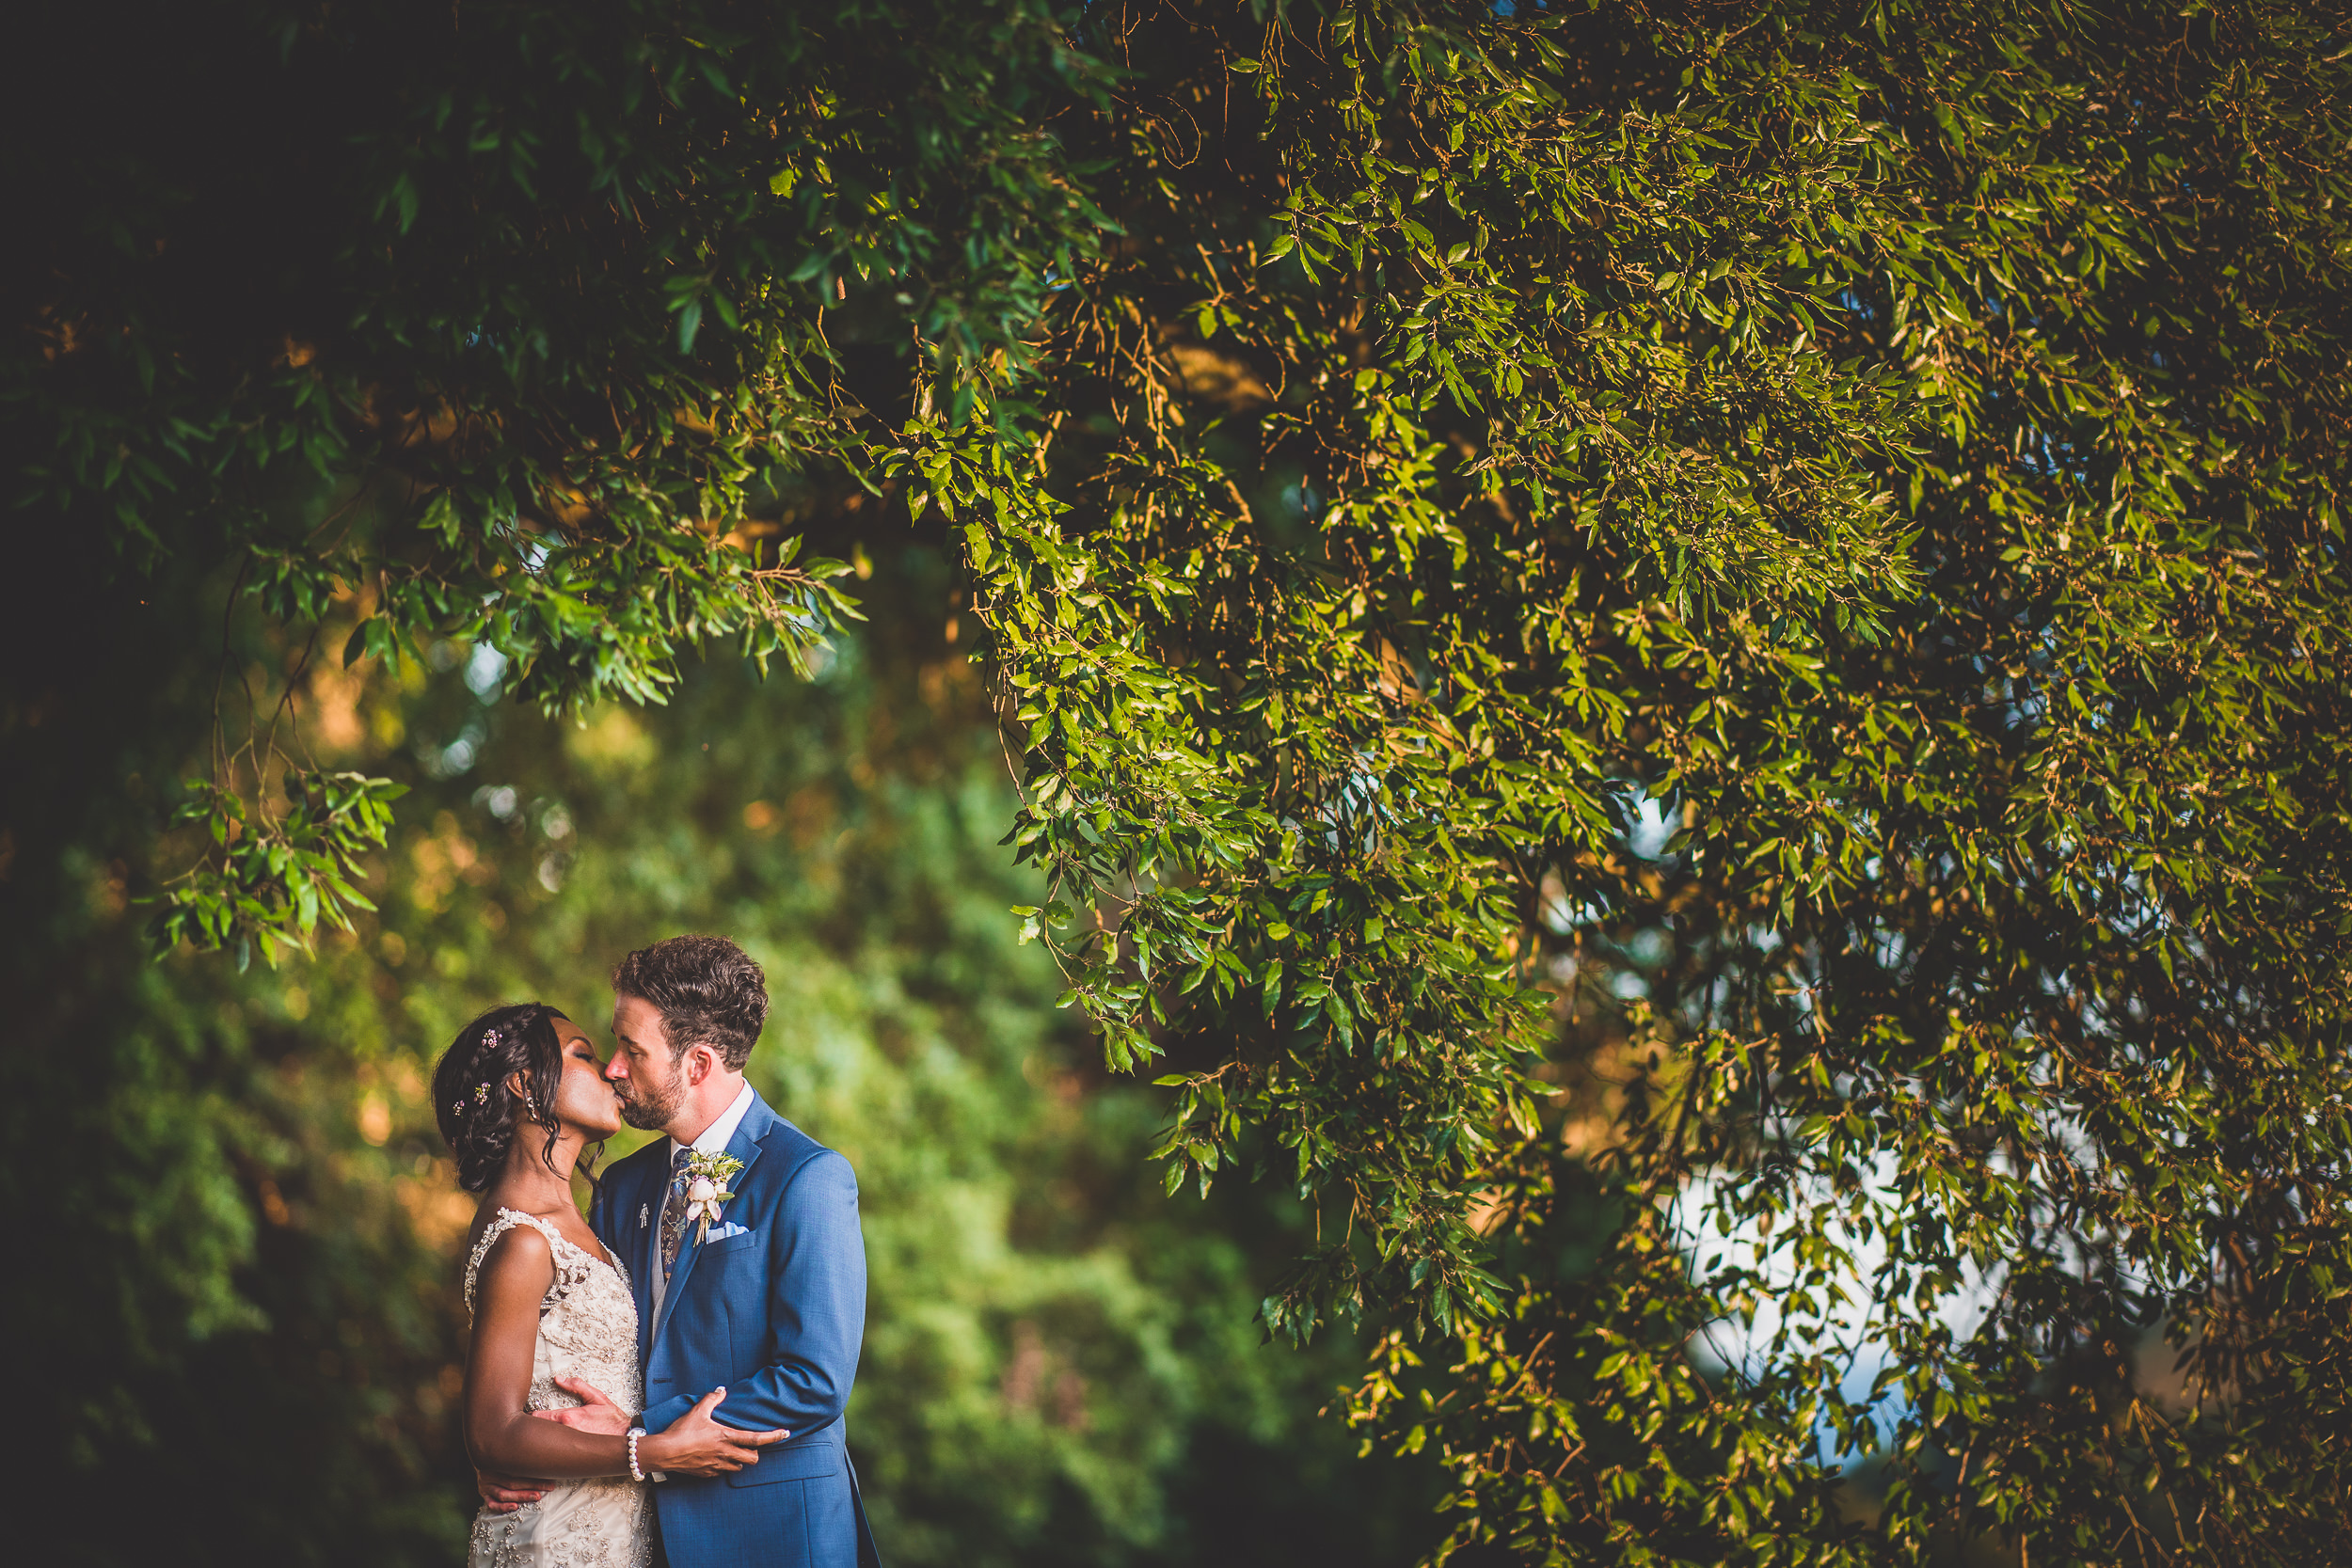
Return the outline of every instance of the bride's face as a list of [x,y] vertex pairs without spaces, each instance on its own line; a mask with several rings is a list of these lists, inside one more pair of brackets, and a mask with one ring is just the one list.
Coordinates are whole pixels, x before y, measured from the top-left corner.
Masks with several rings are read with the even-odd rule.
[[603,1065],[587,1035],[566,1020],[557,1020],[553,1022],[561,1042],[562,1070],[552,1109],[560,1124],[579,1129],[592,1143],[618,1132],[621,1123],[621,1103],[612,1085],[605,1080]]

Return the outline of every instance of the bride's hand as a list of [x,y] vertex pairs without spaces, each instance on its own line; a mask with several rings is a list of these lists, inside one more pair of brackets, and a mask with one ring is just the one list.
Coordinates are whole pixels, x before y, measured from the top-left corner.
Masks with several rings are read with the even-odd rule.
[[579,1407],[532,1411],[532,1416],[581,1431],[605,1435],[624,1435],[636,1422],[629,1414],[623,1411],[602,1391],[581,1379],[557,1378],[554,1386],[583,1402]]
[[639,1457],[642,1468],[677,1475],[704,1477],[726,1474],[757,1463],[759,1449],[788,1439],[790,1433],[783,1428],[758,1433],[741,1431],[717,1423],[710,1415],[725,1394],[723,1386],[704,1396],[689,1411],[662,1432],[639,1440]]

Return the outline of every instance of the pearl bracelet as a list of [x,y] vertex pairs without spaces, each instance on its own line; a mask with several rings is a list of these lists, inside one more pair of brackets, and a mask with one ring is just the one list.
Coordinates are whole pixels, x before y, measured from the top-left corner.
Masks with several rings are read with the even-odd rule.
[[644,1428],[631,1428],[628,1433],[628,1451],[629,1471],[634,1481],[642,1483],[647,1481],[646,1473],[641,1468],[638,1454],[638,1446],[640,1438],[645,1435]]

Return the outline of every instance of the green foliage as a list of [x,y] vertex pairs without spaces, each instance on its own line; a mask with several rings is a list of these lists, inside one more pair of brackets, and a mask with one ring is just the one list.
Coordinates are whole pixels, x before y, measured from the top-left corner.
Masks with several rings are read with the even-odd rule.
[[[2345,1222],[2352,627],[2344,555],[2352,61],[2340,21],[2279,4],[2090,8],[1999,0],[1713,12],[1594,0],[1574,6],[1003,9],[803,16],[490,12],[360,57],[385,92],[347,94],[350,213],[295,228],[352,265],[332,271],[352,349],[262,290],[199,415],[138,404],[139,360],[195,366],[185,314],[128,315],[160,218],[72,229],[26,308],[49,346],[10,372],[42,505],[77,518],[233,404],[246,499],[155,540],[253,571],[262,608],[291,626],[350,601],[385,648],[432,630],[481,638],[541,703],[659,696],[676,646],[707,636],[805,652],[847,611],[825,557],[760,599],[769,540],[953,528],[1024,786],[1009,842],[1045,883],[1012,906],[1118,1069],[1161,1069],[1170,1188],[1242,1164],[1296,1191],[1313,1241],[1262,1313],[1287,1334],[1375,1312],[1389,1335],[1355,1406],[1369,1433],[1442,1454],[1460,1480],[1455,1536],[1542,1560],[1861,1561],[2018,1548],[2039,1562],[2340,1555],[2351,1240]],[[311,344],[362,442],[323,450],[310,499],[259,485],[306,451],[293,344]],[[283,57],[341,84],[340,31],[293,29]],[[95,513],[139,560],[140,509]],[[1877,1474],[1865,1508],[1837,1465],[1867,1453]]]
[[[1344,1432],[1311,1416],[1348,1377],[1354,1351],[1268,1352],[1248,1322],[1254,1285],[1288,1248],[1299,1216],[1280,1201],[1164,1199],[1136,1161],[1156,1114],[1143,1089],[1104,1082],[1080,1032],[1049,1007],[1051,963],[1019,944],[1001,910],[1034,887],[992,843],[1010,790],[967,667],[938,644],[946,578],[938,553],[915,548],[875,567],[884,626],[832,651],[818,685],[764,683],[739,659],[691,666],[664,709],[595,708],[581,724],[548,720],[437,645],[403,682],[313,672],[310,742],[329,764],[402,777],[418,824],[393,858],[368,855],[362,886],[374,907],[270,973],[180,954],[148,963],[129,908],[81,847],[64,874],[100,892],[71,930],[41,934],[8,992],[24,1010],[10,1132],[77,1148],[73,1225],[51,1247],[50,1290],[9,1292],[10,1331],[49,1348],[22,1384],[32,1419],[59,1438],[30,1481],[76,1520],[73,1561],[432,1562],[458,1553],[470,1498],[453,1430],[465,1327],[453,1286],[470,1199],[457,1192],[424,1095],[435,1053],[483,1005],[544,995],[602,1037],[610,960],[657,934],[702,927],[736,932],[768,965],[775,1008],[752,1072],[783,1111],[856,1163],[872,1274],[868,1335],[850,1428],[867,1497],[894,1561],[916,1563],[1277,1563],[1303,1537],[1371,1562],[1407,1562],[1435,1489],[1427,1465],[1351,1466]],[[140,650],[74,667],[93,725],[145,678]],[[55,1210],[54,1169],[22,1169],[8,1199]],[[1254,1471],[1259,1490],[1235,1498],[1214,1490],[1231,1468]],[[136,1474],[141,1508],[105,1507]]]
[[[1037,404],[1073,413],[1049,455],[940,431],[914,466],[967,517],[978,597],[1030,755],[1015,843],[1048,872],[1073,984],[1118,1063],[1178,1053],[1170,1173],[1209,1179],[1249,1128],[1275,1134],[1324,1241],[1264,1312],[1291,1331],[1368,1303],[1406,1309],[1357,1404],[1370,1429],[1442,1450],[1462,1480],[1455,1543],[1502,1542],[1538,1560],[1911,1560],[1972,1540],[2080,1562],[2218,1551],[2290,1561],[2336,1523],[2342,1471],[2316,1458],[2344,1412],[2345,1096],[2347,603],[2343,555],[2345,54],[2290,10],[2245,7],[2198,24],[1985,5],[1846,23],[1788,8],[1728,38],[1627,8],[1492,21],[1349,8],[1213,49],[1144,7],[1123,32],[1166,103],[1217,106],[1219,132],[1140,132],[1096,188],[1136,244],[1081,280]],[[1535,1101],[1604,1046],[1619,1121],[1572,1180]],[[1548,989],[1624,1018],[1542,1070]],[[1838,1459],[1871,1453],[1879,1469],[1868,1525],[1838,1499]],[[1599,1202],[1613,1227],[1573,1279],[1554,1260]],[[1456,1332],[1442,1372],[1414,1349],[1422,1321]]]
[[257,938],[271,962],[280,942],[298,942],[305,949],[323,914],[336,928],[351,929],[349,911],[374,907],[355,888],[364,852],[384,843],[391,825],[391,803],[406,791],[392,781],[352,772],[307,774],[290,770],[283,775],[289,808],[281,815],[248,814],[243,796],[206,781],[191,781],[174,821],[206,826],[220,862],[193,874],[167,895],[167,910],[157,923],[156,941],[166,951],[184,941],[199,948],[237,947],[240,969],[249,961],[249,943]]
[[[10,103],[11,198],[48,214],[10,272],[9,318],[24,335],[2,372],[19,505],[39,507],[57,528],[103,530],[134,567],[178,555],[242,562],[246,589],[276,620],[310,624],[355,597],[365,612],[343,655],[395,657],[435,636],[486,640],[508,658],[514,690],[558,712],[612,696],[656,703],[675,681],[678,648],[716,638],[803,670],[806,652],[851,613],[834,560],[796,560],[797,541],[736,531],[757,500],[859,439],[824,320],[849,275],[896,278],[882,307],[953,380],[960,367],[1006,351],[1095,227],[1030,123],[1041,77],[1057,102],[1089,69],[1029,4],[826,13],[722,3],[691,7],[496,6],[424,20],[405,5],[148,6],[54,17],[20,44],[31,58],[133,53],[119,72]],[[338,895],[309,866],[271,865],[286,892],[269,897],[236,854],[197,865],[159,939],[299,944],[310,897]],[[272,816],[267,754],[194,798],[218,841],[258,833],[277,860],[317,823]],[[330,832],[380,843],[375,816],[352,805]],[[235,100],[282,105],[283,120],[221,112]]]

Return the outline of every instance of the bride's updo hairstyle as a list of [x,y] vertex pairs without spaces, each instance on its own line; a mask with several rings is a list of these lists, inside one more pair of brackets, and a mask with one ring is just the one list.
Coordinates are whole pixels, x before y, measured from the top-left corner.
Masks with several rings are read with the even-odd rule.
[[[468,1193],[484,1191],[505,1163],[524,1118],[547,1131],[544,1157],[554,1170],[552,1156],[561,1130],[552,1106],[562,1073],[562,1044],[552,1022],[567,1016],[544,1004],[501,1006],[483,1014],[460,1032],[435,1069],[432,1090],[438,1127],[455,1157],[459,1186]],[[508,1082],[519,1071],[527,1093],[517,1097]]]

